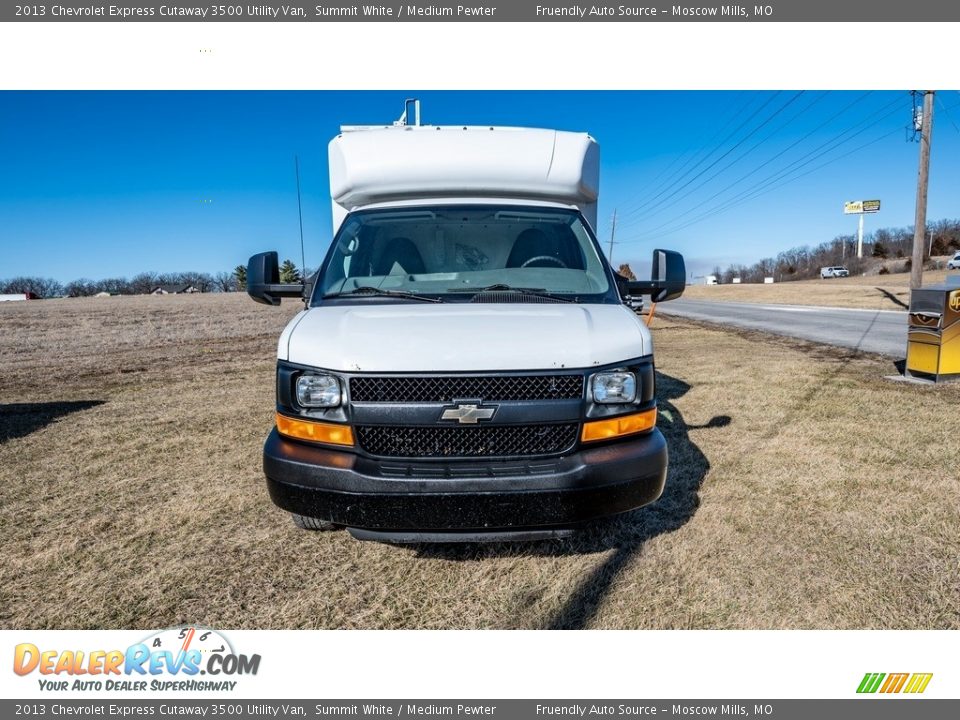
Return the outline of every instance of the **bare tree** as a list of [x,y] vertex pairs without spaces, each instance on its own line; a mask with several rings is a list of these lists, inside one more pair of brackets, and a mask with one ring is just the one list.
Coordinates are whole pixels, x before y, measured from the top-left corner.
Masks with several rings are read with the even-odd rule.
[[112,294],[128,294],[130,291],[130,282],[125,278],[109,278],[95,282],[96,292],[106,292]]
[[201,292],[208,292],[212,290],[214,286],[214,279],[210,274],[198,272],[185,272],[179,274],[179,282],[185,285],[191,285]]
[[152,292],[159,283],[157,274],[153,272],[142,272],[133,277],[129,284],[129,292],[137,294],[146,294]]
[[58,281],[49,278],[31,277],[16,277],[8,280],[0,280],[0,292],[7,293],[32,293],[38,297],[43,298],[59,297],[64,294],[64,288]]
[[233,292],[237,290],[237,279],[234,273],[228,272],[218,272],[213,277],[214,287],[221,292]]
[[65,286],[65,291],[68,296],[73,297],[84,297],[93,295],[98,292],[97,285],[92,280],[84,279],[78,279],[70,282]]
[[617,273],[626,278],[630,281],[636,281],[636,276],[634,272],[628,263],[622,263],[619,267]]
[[[844,265],[855,275],[869,269],[871,261],[856,258],[856,237],[850,234],[837,236],[831,240],[817,245],[792,248],[778,254],[771,267],[763,260],[749,268],[733,265],[721,274],[724,283],[738,276],[749,282],[760,282],[764,276],[775,275],[778,280],[792,280],[818,277],[821,267]],[[864,258],[886,259],[891,257],[908,258],[912,250],[913,232],[912,227],[892,228],[879,228],[864,239]],[[927,231],[932,233],[932,254],[948,254],[960,248],[960,220],[945,219],[930,224]]]

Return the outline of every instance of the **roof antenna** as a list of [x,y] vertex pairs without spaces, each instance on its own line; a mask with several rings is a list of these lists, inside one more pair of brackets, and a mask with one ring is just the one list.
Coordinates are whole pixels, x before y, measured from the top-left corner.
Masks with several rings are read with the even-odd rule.
[[295,154],[295,167],[297,188],[298,210],[301,251],[301,271],[303,282],[306,283],[306,270],[302,218],[302,211],[299,166],[298,156]]

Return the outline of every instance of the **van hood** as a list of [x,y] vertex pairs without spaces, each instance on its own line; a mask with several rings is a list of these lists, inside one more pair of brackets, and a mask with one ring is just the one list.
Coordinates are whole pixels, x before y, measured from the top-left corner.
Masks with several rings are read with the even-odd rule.
[[653,353],[649,330],[632,311],[623,305],[539,304],[426,304],[398,303],[369,305],[329,305],[303,311],[290,322],[279,340],[278,358],[303,365],[345,372],[466,372],[584,368],[621,362]]

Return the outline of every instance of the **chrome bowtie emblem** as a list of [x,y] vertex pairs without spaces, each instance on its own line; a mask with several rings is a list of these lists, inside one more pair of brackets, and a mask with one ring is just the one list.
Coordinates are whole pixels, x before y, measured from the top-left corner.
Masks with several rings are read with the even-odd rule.
[[444,409],[440,419],[443,420],[456,421],[462,424],[476,424],[482,420],[489,420],[493,417],[499,406],[486,406],[484,407],[479,404],[470,404],[462,403],[454,407]]

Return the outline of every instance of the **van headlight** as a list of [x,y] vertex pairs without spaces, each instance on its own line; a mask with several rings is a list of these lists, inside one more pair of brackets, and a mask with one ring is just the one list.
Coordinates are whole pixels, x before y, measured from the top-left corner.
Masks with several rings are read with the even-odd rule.
[[312,408],[328,408],[338,406],[341,402],[341,387],[338,378],[331,375],[309,374],[299,375],[296,381],[296,396],[298,404],[303,407]]
[[594,402],[602,404],[618,404],[635,402],[637,395],[637,386],[636,377],[633,373],[624,371],[615,371],[598,373],[592,377],[592,394]]

